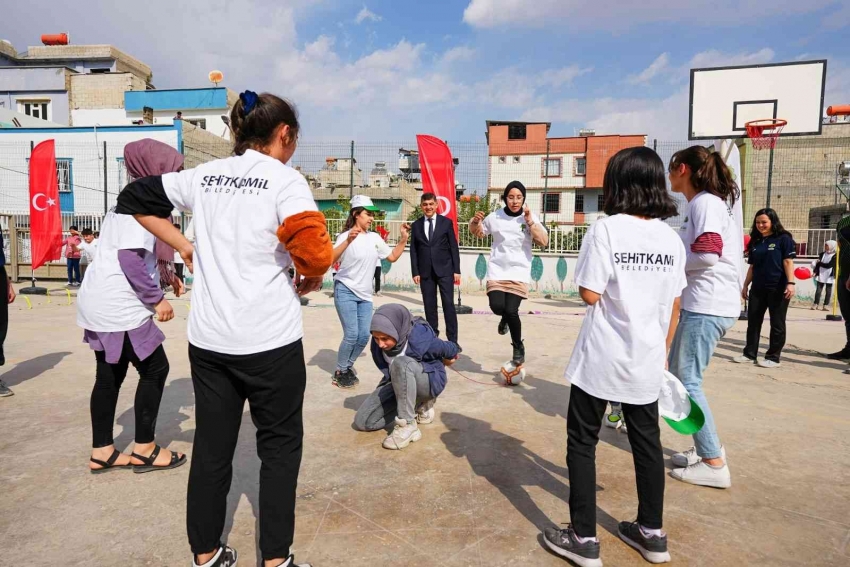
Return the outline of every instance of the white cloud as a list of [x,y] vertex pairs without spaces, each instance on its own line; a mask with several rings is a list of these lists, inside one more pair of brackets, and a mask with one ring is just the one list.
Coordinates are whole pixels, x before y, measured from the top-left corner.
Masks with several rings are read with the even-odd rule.
[[626,81],[630,84],[646,84],[662,72],[668,69],[669,63],[669,54],[666,52],[660,55],[645,69],[638,74],[629,76]]
[[355,19],[355,24],[360,24],[367,20],[374,22],[380,22],[383,18],[370,10],[364,5],[362,9],[358,13]]
[[836,4],[835,0],[810,0],[806,3],[795,0],[774,0],[770,5],[770,14],[766,13],[763,2],[732,0],[691,0],[685,3],[680,0],[645,0],[638,5],[617,0],[597,0],[590,2],[579,0],[537,0],[530,2],[523,0],[470,0],[462,18],[468,25],[478,28],[516,27],[558,27],[567,26],[573,29],[592,29],[621,30],[647,23],[662,22],[686,22],[692,25],[704,26],[708,25],[735,26],[746,19],[755,17],[764,18],[773,15],[786,17],[797,14],[811,13]]
[[440,61],[442,63],[448,64],[460,61],[467,61],[472,59],[476,54],[476,50],[467,46],[457,46],[459,47],[452,48],[448,50],[441,56]]
[[591,72],[593,69],[592,67],[582,68],[577,65],[572,65],[559,69],[553,69],[542,72],[538,84],[542,86],[560,87],[566,84],[572,83],[574,79],[580,76]]
[[733,54],[721,52],[717,50],[709,50],[698,53],[689,61],[689,68],[698,68],[760,64],[769,62],[773,60],[775,53],[771,48],[763,48],[758,51],[750,53],[744,52]]

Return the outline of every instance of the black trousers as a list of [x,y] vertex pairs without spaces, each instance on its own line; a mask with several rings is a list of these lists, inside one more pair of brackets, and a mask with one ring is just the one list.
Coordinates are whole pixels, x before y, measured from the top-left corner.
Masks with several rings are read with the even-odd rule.
[[845,288],[849,277],[845,276],[835,282],[837,289],[837,298],[839,309],[845,324],[846,339],[846,343],[843,350],[850,352],[850,292]]
[[185,264],[181,263],[176,263],[174,264],[175,268],[175,272],[177,276],[180,280],[182,283],[184,280],[184,268]]
[[[598,437],[606,407],[608,401],[592,396],[576,386],[571,386],[567,419],[567,459],[570,489],[569,503],[571,522],[577,534],[582,537],[596,537],[596,479],[595,456]],[[621,404],[628,427],[627,434],[632,449],[639,503],[637,521],[647,529],[662,529],[662,524],[665,476],[662,445],[660,439],[659,416],[657,401],[645,405]]]
[[514,294],[501,291],[492,291],[488,293],[489,305],[494,314],[500,316],[507,322],[511,337],[512,343],[518,345],[522,340],[522,332],[521,321],[519,315],[519,308],[523,298]]
[[247,398],[256,432],[257,451],[261,461],[259,496],[260,547],[264,559],[286,558],[293,542],[296,487],[301,462],[303,430],[302,409],[307,377],[301,340],[270,351],[246,355],[226,355],[189,345],[189,356],[196,403],[196,426],[187,494],[187,526],[190,545],[194,554],[209,553],[218,547],[225,524],[226,503],[233,472],[233,459],[241,423],[244,404]]
[[420,285],[426,317],[429,324],[438,334],[439,330],[439,320],[437,306],[437,290],[439,289],[445,321],[447,340],[458,343],[458,326],[456,310],[453,301],[454,279],[453,274],[444,277],[440,277],[433,273],[429,275],[421,275]]
[[8,329],[8,288],[10,284],[8,278],[6,271],[4,266],[0,266],[0,293],[2,293],[2,298],[0,298],[0,366],[5,365],[4,344]]
[[814,303],[816,307],[820,302],[821,294],[825,286],[825,292],[824,297],[823,306],[826,307],[831,304],[832,300],[832,292],[833,284],[820,282],[815,281],[816,289]]
[[770,324],[769,346],[764,359],[778,362],[786,340],[786,316],[790,301],[784,297],[784,290],[751,289],[749,293],[748,310],[748,320],[746,346],[743,353],[746,357],[755,360],[758,354],[760,335],[766,311],[769,312]]
[[104,351],[95,351],[96,363],[96,377],[90,400],[90,409],[92,425],[93,448],[107,447],[113,444],[113,431],[116,407],[120,389],[126,377],[130,363],[134,366],[140,375],[134,401],[135,423],[135,442],[140,443],[150,443],[154,441],[157,418],[165,382],[169,372],[169,363],[162,344],[145,360],[140,360],[136,355],[126,332],[121,357],[118,363],[113,364],[107,363]]
[[380,292],[381,287],[381,283],[382,267],[378,265],[375,269],[374,284],[374,292],[376,293]]

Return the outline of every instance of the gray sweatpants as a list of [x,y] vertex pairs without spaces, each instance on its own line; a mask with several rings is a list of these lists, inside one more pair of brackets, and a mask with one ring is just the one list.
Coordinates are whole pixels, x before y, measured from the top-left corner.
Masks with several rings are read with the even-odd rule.
[[415,405],[431,399],[429,378],[421,363],[407,356],[397,356],[392,362],[389,369],[390,382],[383,381],[364,402],[357,412],[354,421],[354,428],[360,431],[375,431],[384,429],[393,424],[396,416],[410,422],[415,419]]

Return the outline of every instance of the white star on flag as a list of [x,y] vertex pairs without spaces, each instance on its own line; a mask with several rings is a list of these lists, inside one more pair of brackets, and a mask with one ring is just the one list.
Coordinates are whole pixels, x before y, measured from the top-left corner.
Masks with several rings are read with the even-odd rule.
[[53,199],[48,199],[47,202],[48,206],[54,206],[56,203],[57,202]]

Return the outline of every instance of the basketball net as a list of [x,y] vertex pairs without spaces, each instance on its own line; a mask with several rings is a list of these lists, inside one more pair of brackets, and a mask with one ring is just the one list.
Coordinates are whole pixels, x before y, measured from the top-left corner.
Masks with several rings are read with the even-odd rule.
[[747,122],[745,125],[748,137],[751,139],[753,148],[758,150],[775,148],[776,144],[783,129],[786,125],[787,121],[779,119],[765,119]]

